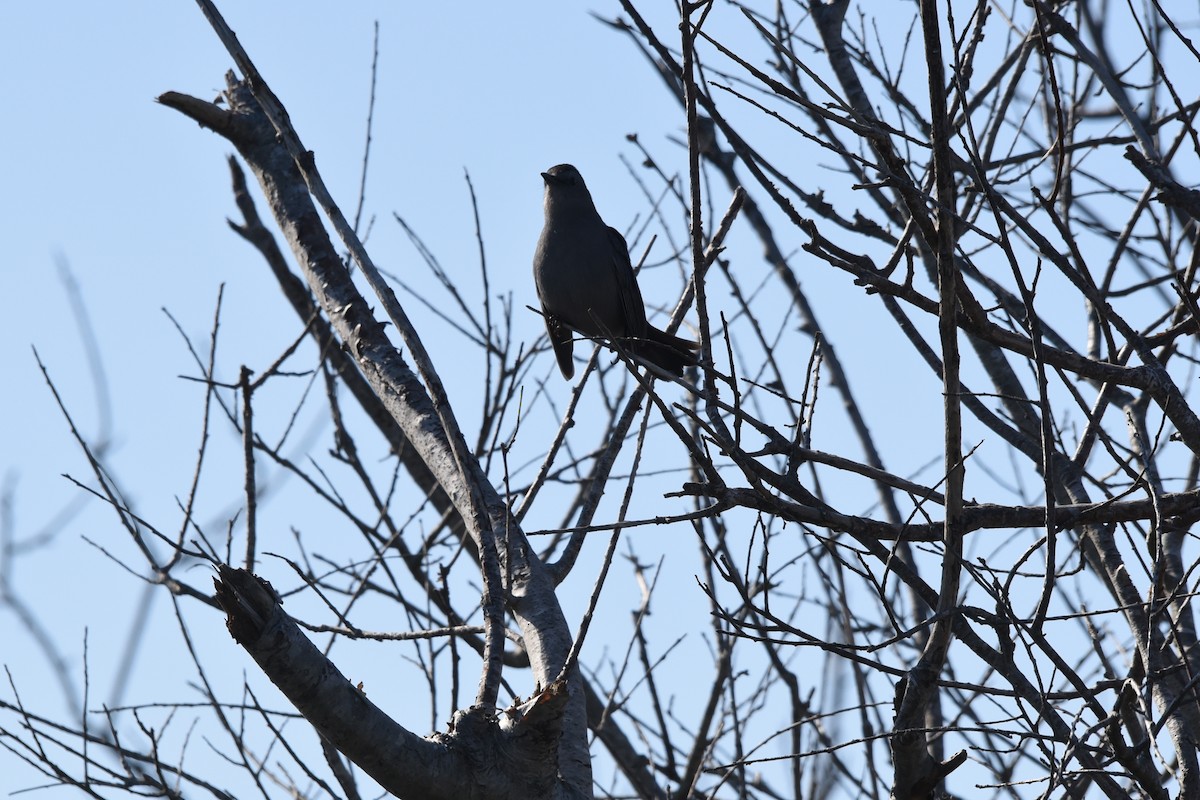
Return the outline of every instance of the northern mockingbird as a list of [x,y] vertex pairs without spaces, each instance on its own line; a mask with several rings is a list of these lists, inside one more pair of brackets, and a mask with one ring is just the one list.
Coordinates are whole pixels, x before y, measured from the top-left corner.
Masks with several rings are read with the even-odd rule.
[[574,374],[572,331],[590,338],[611,339],[615,346],[672,375],[681,375],[685,366],[695,364],[697,344],[671,335],[649,325],[625,240],[618,231],[606,225],[598,213],[582,177],[574,166],[560,163],[541,174],[545,184],[544,225],[534,257],[533,272],[550,339],[563,377],[570,380]]

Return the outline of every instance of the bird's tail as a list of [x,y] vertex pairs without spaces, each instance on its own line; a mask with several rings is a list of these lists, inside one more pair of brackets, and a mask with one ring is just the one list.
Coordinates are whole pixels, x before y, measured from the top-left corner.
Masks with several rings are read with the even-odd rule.
[[693,366],[697,363],[696,351],[700,348],[698,343],[669,334],[648,324],[645,337],[621,343],[627,345],[631,353],[656,366],[665,372],[675,376],[681,376],[686,367]]

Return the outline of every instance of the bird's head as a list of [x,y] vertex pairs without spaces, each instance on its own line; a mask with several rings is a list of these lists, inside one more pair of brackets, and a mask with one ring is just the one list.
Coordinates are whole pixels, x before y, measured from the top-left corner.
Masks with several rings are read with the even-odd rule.
[[564,187],[577,186],[586,188],[578,170],[572,164],[560,164],[550,168],[545,172],[540,174],[548,187]]
[[594,205],[589,192],[580,173],[572,164],[558,164],[541,173],[545,186],[545,198],[547,207],[569,208],[575,206],[580,206],[594,210]]

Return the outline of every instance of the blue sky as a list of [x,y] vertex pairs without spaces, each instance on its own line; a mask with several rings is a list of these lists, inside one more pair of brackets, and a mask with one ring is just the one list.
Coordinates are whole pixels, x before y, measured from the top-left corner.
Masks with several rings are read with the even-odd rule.
[[[7,296],[0,335],[6,389],[0,393],[0,462],[12,505],[4,523],[20,543],[52,538],[11,580],[56,638],[74,675],[80,672],[86,630],[90,667],[99,687],[119,669],[126,621],[139,605],[139,585],[98,548],[130,561],[129,544],[110,513],[94,501],[63,526],[55,515],[82,495],[61,473],[89,480],[85,463],[37,368],[30,348],[36,346],[85,438],[109,437],[108,459],[141,512],[168,528],[178,519],[177,500],[187,489],[198,444],[202,393],[186,379],[197,372],[165,308],[200,347],[206,344],[220,285],[224,285],[220,356],[228,381],[241,363],[262,370],[300,333],[300,327],[256,253],[225,226],[235,213],[225,161],[229,145],[153,99],[168,90],[215,98],[231,61],[193,2],[0,4],[0,79],[7,110],[0,125],[0,223],[7,252],[1,261]],[[669,174],[684,168],[682,111],[633,45],[589,15],[615,16],[616,3],[225,2],[226,18],[282,101],[343,210],[353,211],[360,179],[375,21],[380,23],[379,71],[366,211],[374,220],[367,243],[378,266],[438,294],[392,213],[403,216],[469,296],[478,301],[478,247],[464,172],[469,172],[477,195],[493,293],[514,296],[516,337],[531,343],[541,332],[541,320],[524,306],[535,301],[529,264],[542,219],[540,171],[564,160],[578,165],[609,224],[625,229],[646,206],[620,158],[641,162],[625,137],[634,132]],[[796,259],[801,280],[820,301],[821,322],[838,345],[894,353],[865,363],[843,354],[869,420],[902,421],[885,457],[896,472],[932,481],[918,469],[940,458],[939,386],[894,332],[874,330],[864,312],[878,307],[848,280]],[[677,528],[633,533],[641,560],[654,565],[661,553],[687,552],[663,568],[678,590],[663,594],[655,621],[667,643],[681,630],[704,630],[708,607],[694,580],[695,537]],[[467,429],[478,410],[476,353],[417,303],[410,307]],[[56,696],[45,662],[10,614],[0,614],[0,641],[17,643],[0,654],[28,702]],[[849,218],[855,198],[835,188],[847,182],[786,131],[771,141],[810,191],[824,190]],[[153,610],[166,638],[136,676],[138,697],[154,695],[155,666],[175,662],[180,646],[168,603]],[[250,666],[217,622],[192,633],[216,654],[234,686]],[[639,591],[626,570],[614,570],[602,618],[623,625]],[[670,666],[683,694],[693,664],[707,665],[707,644],[694,635]],[[355,667],[373,691],[390,681],[397,657],[378,645],[374,659]],[[823,411],[815,446],[852,456],[836,437],[844,428],[836,410]],[[553,420],[527,420],[519,462],[543,452]],[[0,750],[0,795],[37,783]],[[93,325],[80,333],[59,266],[68,265]],[[751,35],[737,11],[717,3],[712,23],[734,38]],[[90,337],[102,356],[110,396],[98,398],[85,355]],[[575,621],[594,573],[589,565],[562,595]],[[761,248],[737,231],[742,266],[761,271]],[[212,457],[236,466],[237,441],[215,436]],[[545,502],[529,526],[555,527],[562,507]],[[216,531],[238,509],[209,507],[204,522]],[[794,254],[806,237],[780,224],[781,246]],[[658,31],[675,30],[671,4],[659,3]],[[847,511],[862,512],[875,498],[857,487]],[[334,555],[340,531],[330,527],[315,539]],[[312,419],[302,419],[297,439],[322,435]],[[800,371],[809,356],[806,348],[786,353]],[[656,278],[645,277],[643,292],[653,299]],[[723,186],[710,201],[724,209]],[[286,486],[274,503],[286,509]]]
[[[192,2],[133,2],[114,5],[77,2],[0,5],[0,80],[8,109],[0,126],[0,221],[8,250],[2,268],[8,300],[0,331],[6,390],[0,394],[0,459],[11,503],[6,529],[18,544],[39,543],[39,551],[8,578],[61,648],[69,675],[80,676],[86,635],[89,667],[99,694],[116,678],[129,619],[139,605],[142,589],[100,549],[135,563],[113,515],[61,476],[66,472],[89,484],[91,475],[32,357],[36,347],[85,438],[111,440],[106,458],[141,513],[169,529],[178,523],[177,500],[187,489],[198,444],[202,392],[178,376],[197,373],[166,309],[200,347],[206,344],[220,285],[225,284],[220,350],[230,371],[242,362],[262,370],[300,331],[259,257],[225,226],[235,213],[225,161],[231,147],[153,99],[168,90],[215,98],[231,61]],[[379,265],[427,287],[430,279],[391,214],[402,215],[468,291],[477,288],[478,256],[465,170],[475,184],[494,292],[514,294],[517,335],[530,342],[541,332],[541,320],[523,308],[534,302],[529,263],[541,222],[541,170],[567,160],[579,166],[610,223],[624,228],[643,202],[617,155],[640,161],[624,137],[633,132],[674,172],[684,164],[681,148],[666,139],[683,129],[680,109],[633,46],[573,3],[253,3],[222,3],[227,19],[280,98],[342,207],[353,209],[360,177],[375,20],[380,22],[380,55],[367,208],[376,218],[368,243]],[[54,714],[58,693],[47,663],[12,613],[0,615],[3,657],[24,700]],[[188,669],[172,659],[182,650],[168,604],[159,602],[151,613],[166,638],[152,639],[153,659],[143,659],[127,697],[151,697],[162,670]],[[463,366],[452,334],[414,307],[416,322],[436,340],[435,356],[466,418],[478,410],[470,390],[477,373]],[[192,634],[222,655],[235,686],[247,665],[216,620]],[[0,795],[41,782],[0,751]],[[65,265],[91,318],[91,330],[81,332],[64,286]],[[85,354],[91,343],[101,355],[108,393],[99,396]],[[570,599],[575,619],[594,572],[589,569]],[[627,608],[633,580],[623,573],[612,581],[629,589],[618,608]],[[228,436],[213,442],[214,454],[236,451]],[[57,514],[83,503],[64,526]],[[219,530],[222,513],[216,509],[206,521]],[[616,6],[597,4],[595,11],[612,16]],[[558,525],[551,509],[538,525]]]

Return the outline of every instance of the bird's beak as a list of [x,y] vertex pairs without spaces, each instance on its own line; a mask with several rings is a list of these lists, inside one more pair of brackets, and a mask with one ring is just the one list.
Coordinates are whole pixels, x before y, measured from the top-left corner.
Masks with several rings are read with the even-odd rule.
[[545,183],[549,183],[554,180],[554,176],[547,172],[539,173],[543,179]]

